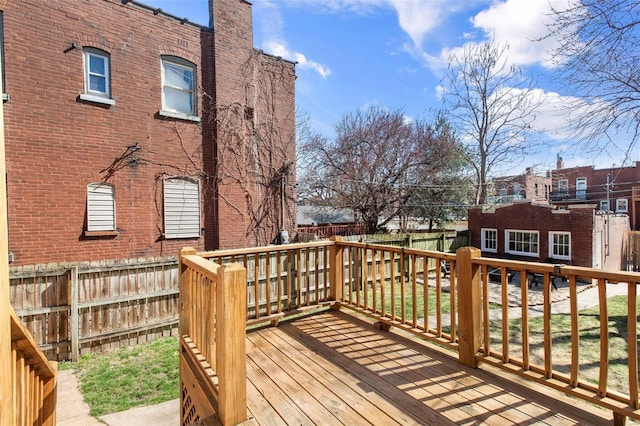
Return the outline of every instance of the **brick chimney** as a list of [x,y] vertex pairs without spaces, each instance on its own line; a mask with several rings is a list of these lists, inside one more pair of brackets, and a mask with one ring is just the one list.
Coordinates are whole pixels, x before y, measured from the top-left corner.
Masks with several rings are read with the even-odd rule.
[[562,157],[561,158],[560,154],[557,154],[557,158],[556,169],[563,169],[564,167],[564,165]]

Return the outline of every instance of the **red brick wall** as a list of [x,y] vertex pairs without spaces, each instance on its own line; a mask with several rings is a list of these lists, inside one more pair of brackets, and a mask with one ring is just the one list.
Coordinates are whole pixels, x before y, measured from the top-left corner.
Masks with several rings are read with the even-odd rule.
[[216,174],[219,190],[216,207],[217,216],[215,245],[222,248],[233,248],[267,244],[274,241],[281,226],[279,217],[281,209],[280,175],[287,171],[285,228],[291,234],[295,229],[295,170],[286,166],[295,162],[294,64],[268,56],[253,49],[252,33],[244,28],[251,28],[251,7],[244,0],[214,0],[213,5],[215,52],[215,93],[214,100],[217,113],[214,135],[217,162]]
[[571,233],[571,264],[579,266],[591,266],[592,260],[592,243],[594,223],[594,206],[578,206],[572,207],[567,210],[558,210],[551,206],[522,202],[497,208],[492,212],[483,212],[481,208],[469,209],[468,214],[469,228],[472,232],[472,245],[481,248],[481,228],[488,228],[497,229],[498,245],[498,257],[508,257],[505,253],[505,229],[539,231],[539,258],[522,257],[522,260],[541,261],[547,261],[549,250],[548,231],[563,231]]
[[[599,203],[607,198],[606,184],[608,175],[612,185],[610,188],[609,196],[611,204],[611,209],[617,213],[627,214],[631,219],[631,224],[636,223],[636,230],[640,225],[640,208],[635,208],[636,218],[632,217],[634,210],[632,206],[632,187],[636,186],[640,186],[640,167],[638,162],[633,166],[617,168],[597,169],[593,166],[588,166],[556,169],[552,171],[553,185],[553,191],[558,192],[558,181],[561,179],[568,179],[570,198],[575,196],[577,178],[585,177],[587,181],[586,199],[591,203]],[[617,210],[616,199],[627,199],[628,208],[627,212]],[[581,201],[569,200],[569,203]]]
[[[515,195],[513,187],[516,183],[520,185],[520,194],[524,199],[540,202],[548,202],[546,188],[551,191],[552,181],[550,177],[542,176],[537,175],[532,168],[528,168],[524,174],[512,176],[498,177],[493,179],[495,194],[498,197],[501,193],[501,189],[506,189],[506,195]],[[536,191],[536,184],[539,190]]]
[[[222,247],[246,245],[246,229],[237,212],[216,206],[214,126],[209,116],[216,98],[238,99],[244,93],[226,91],[238,87],[242,59],[253,53],[250,4],[237,0],[216,0],[218,44],[215,80],[212,73],[214,40],[209,29],[188,24],[115,0],[25,0],[18,2],[8,2],[4,8],[6,90],[12,98],[5,105],[9,226],[9,250],[15,254],[15,264],[94,260],[148,256],[175,255],[180,247],[188,245],[201,249],[220,246],[216,233],[224,235]],[[162,177],[172,175],[188,175],[202,178],[204,238],[163,240]],[[161,106],[161,58],[163,54],[174,55],[196,63],[199,95],[198,115],[202,117],[202,123],[158,117]],[[92,238],[84,237],[87,183],[104,180],[115,186],[117,236]],[[81,102],[77,96],[84,91],[82,46],[98,48],[110,53],[112,106]],[[115,161],[137,144],[136,152],[119,164]],[[293,135],[293,117],[282,127]],[[234,197],[233,187],[223,188],[224,195]],[[285,111],[293,107],[292,92]],[[295,158],[295,151],[287,151],[291,158]],[[294,68],[290,65],[292,86]]]

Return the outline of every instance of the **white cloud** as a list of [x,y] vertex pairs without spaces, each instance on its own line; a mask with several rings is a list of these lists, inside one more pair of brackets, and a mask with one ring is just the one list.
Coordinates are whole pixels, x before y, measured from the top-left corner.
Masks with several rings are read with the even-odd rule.
[[540,64],[548,68],[553,66],[550,60],[549,53],[557,44],[556,40],[552,38],[538,40],[549,32],[546,26],[551,20],[550,14],[551,8],[562,9],[568,6],[569,0],[508,0],[493,3],[490,8],[483,10],[471,19],[471,23],[477,28],[483,31],[487,39],[495,38],[500,43],[508,43],[510,47],[509,56],[510,61],[519,65]]
[[331,69],[327,66],[308,59],[304,54],[297,52],[292,52],[284,45],[274,41],[268,41],[263,46],[264,51],[272,55],[296,62],[298,68],[305,69],[310,69],[317,72],[322,78],[327,78],[331,73]]
[[419,48],[426,34],[439,26],[444,19],[452,10],[456,2],[415,0],[388,0],[393,6],[397,13],[400,27],[407,33],[412,40],[415,46]]
[[443,99],[445,95],[449,92],[449,89],[446,87],[441,85],[437,85],[435,89],[435,94],[437,99]]

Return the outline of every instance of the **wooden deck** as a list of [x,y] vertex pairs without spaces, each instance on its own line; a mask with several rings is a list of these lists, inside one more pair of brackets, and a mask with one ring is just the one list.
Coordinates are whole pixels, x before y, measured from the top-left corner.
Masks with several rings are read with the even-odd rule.
[[247,405],[251,422],[263,425],[329,425],[340,424],[407,425],[416,424],[497,425],[520,424],[563,425],[612,424],[612,413],[592,406],[511,376],[507,380],[497,376],[506,374],[487,366],[474,370],[457,363],[456,355],[402,333],[378,331],[368,322],[352,315],[347,311],[327,311],[280,324],[277,328],[271,327],[247,332]]

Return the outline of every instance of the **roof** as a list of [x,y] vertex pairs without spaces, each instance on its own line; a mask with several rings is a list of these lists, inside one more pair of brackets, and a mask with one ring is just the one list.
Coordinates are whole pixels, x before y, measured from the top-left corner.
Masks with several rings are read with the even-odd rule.
[[312,225],[339,224],[352,223],[356,222],[353,210],[349,209],[341,209],[328,206],[298,206],[297,221],[298,225],[307,226]]

